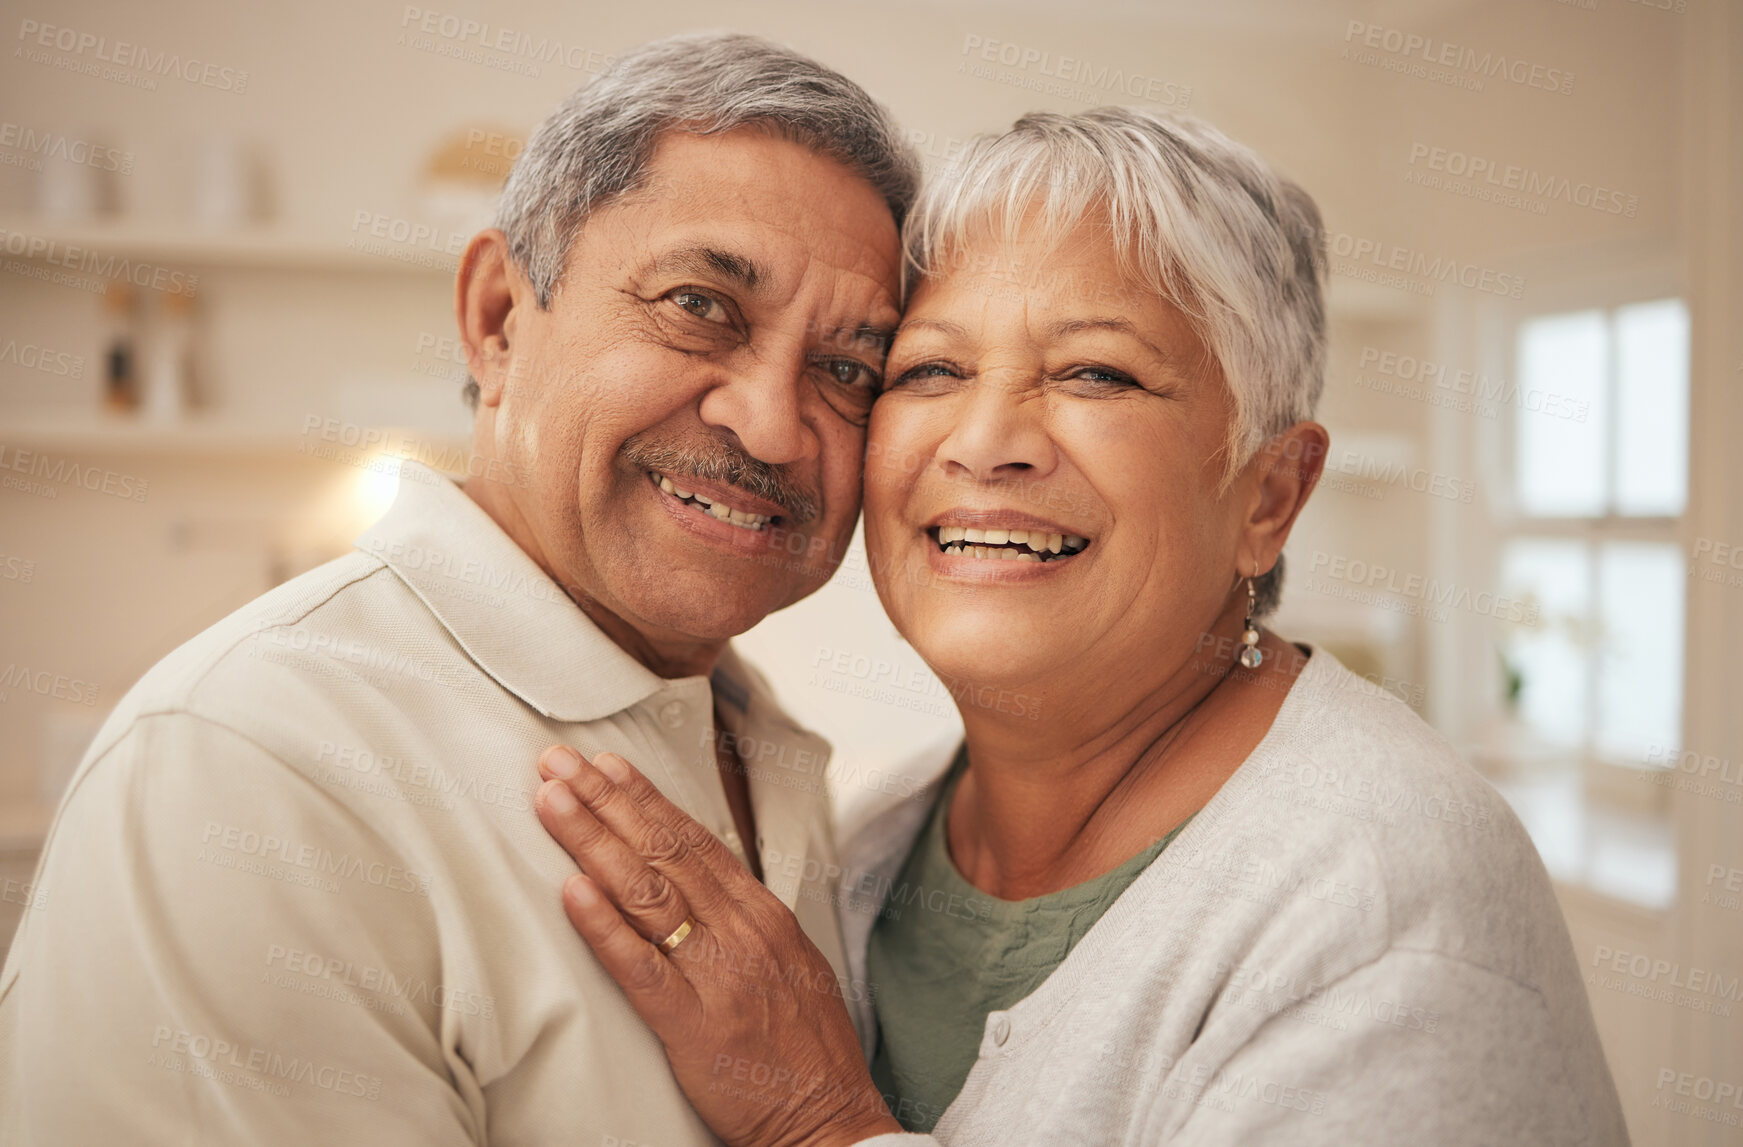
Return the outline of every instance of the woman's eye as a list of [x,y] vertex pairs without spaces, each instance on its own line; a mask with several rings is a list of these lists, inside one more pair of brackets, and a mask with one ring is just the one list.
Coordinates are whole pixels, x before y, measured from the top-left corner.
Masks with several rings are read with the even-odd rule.
[[1066,377],[1086,381],[1119,385],[1137,385],[1136,380],[1121,372],[1101,367],[1082,367]]
[[710,322],[724,324],[730,321],[730,317],[725,306],[710,296],[694,291],[687,290],[674,293],[668,296],[676,305],[699,318]]
[[947,363],[932,362],[919,365],[901,373],[896,379],[894,385],[899,386],[904,384],[920,382],[928,379],[944,377],[955,377],[955,372]]

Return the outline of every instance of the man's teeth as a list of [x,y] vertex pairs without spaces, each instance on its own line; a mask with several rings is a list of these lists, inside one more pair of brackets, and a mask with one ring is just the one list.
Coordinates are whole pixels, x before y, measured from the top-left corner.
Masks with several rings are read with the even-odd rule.
[[713,517],[739,527],[754,530],[761,530],[771,521],[771,517],[731,508],[720,502],[712,501],[705,496],[676,486],[669,478],[650,472],[649,477],[654,479],[663,491],[683,501],[687,501],[698,506]]
[[1072,556],[1087,547],[1088,539],[1075,535],[1026,530],[987,529],[963,527],[938,527],[936,539],[946,554],[993,560],[1042,561]]

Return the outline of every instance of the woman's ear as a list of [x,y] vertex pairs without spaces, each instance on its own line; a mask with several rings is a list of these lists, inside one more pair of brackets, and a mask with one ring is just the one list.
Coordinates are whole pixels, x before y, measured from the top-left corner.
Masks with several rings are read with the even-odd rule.
[[532,304],[531,288],[510,261],[506,234],[494,228],[475,234],[462,255],[456,279],[455,298],[456,318],[470,373],[479,386],[479,403],[492,408],[499,403],[509,374],[511,340],[517,307]]
[[1248,464],[1256,479],[1244,528],[1247,554],[1252,555],[1255,575],[1267,572],[1276,564],[1296,520],[1320,478],[1329,445],[1329,436],[1324,427],[1313,421],[1301,421],[1269,440]]

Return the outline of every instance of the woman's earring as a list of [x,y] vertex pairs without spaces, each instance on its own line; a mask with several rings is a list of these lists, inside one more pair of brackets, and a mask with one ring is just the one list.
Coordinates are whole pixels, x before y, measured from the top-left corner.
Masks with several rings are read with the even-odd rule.
[[1256,592],[1253,578],[1249,577],[1247,583],[1249,600],[1246,614],[1244,631],[1242,635],[1243,648],[1240,657],[1241,664],[1249,669],[1256,669],[1262,663],[1263,655],[1258,646],[1260,635],[1254,619],[1256,604]]

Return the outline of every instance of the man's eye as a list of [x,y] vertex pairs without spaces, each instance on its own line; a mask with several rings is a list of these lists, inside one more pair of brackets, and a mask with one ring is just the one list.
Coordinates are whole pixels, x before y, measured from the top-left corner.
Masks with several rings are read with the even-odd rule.
[[676,305],[699,318],[710,322],[724,324],[730,321],[730,317],[725,306],[710,296],[694,291],[686,290],[672,293],[669,297]]
[[881,377],[875,370],[855,360],[845,359],[825,360],[817,365],[835,382],[844,388],[874,390],[881,384]]

